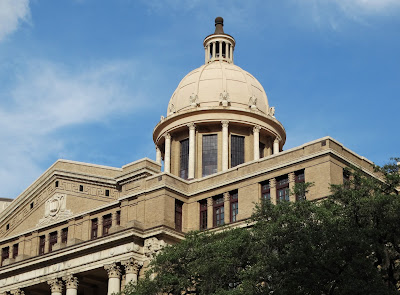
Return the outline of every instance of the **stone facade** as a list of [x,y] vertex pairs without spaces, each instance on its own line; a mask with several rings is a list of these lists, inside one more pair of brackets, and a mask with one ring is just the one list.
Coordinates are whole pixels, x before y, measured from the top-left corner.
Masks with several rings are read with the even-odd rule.
[[[233,64],[234,38],[223,33],[220,20],[215,33],[205,39],[206,64],[194,73],[196,77],[188,75],[173,94],[165,117],[155,127],[153,136],[156,147],[156,161],[145,158],[118,168],[62,160],[58,160],[29,187],[0,213],[0,244],[1,256],[0,279],[0,294],[90,294],[103,295],[120,291],[129,282],[134,282],[143,275],[152,257],[167,244],[177,243],[184,238],[185,233],[192,230],[219,230],[219,225],[246,226],[255,204],[266,198],[275,203],[279,201],[296,201],[296,197],[286,193],[297,182],[305,181],[315,183],[305,198],[315,200],[329,196],[329,185],[343,182],[343,168],[353,164],[373,176],[373,163],[351,151],[332,138],[325,137],[289,150],[282,150],[287,136],[282,125],[275,117],[275,109],[269,106],[265,92],[256,79]],[[203,136],[214,135],[215,144],[212,151],[215,170],[204,176],[206,150]],[[188,78],[197,85],[187,93],[185,86]],[[219,81],[213,90],[212,74]],[[161,164],[164,158],[164,172]]]

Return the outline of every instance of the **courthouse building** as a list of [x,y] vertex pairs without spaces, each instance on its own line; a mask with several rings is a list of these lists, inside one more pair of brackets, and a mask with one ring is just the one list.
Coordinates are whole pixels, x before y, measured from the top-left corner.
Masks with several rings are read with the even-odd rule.
[[296,182],[314,182],[305,198],[312,200],[330,195],[329,184],[341,184],[345,176],[343,168],[350,165],[358,166],[369,174],[373,174],[372,162],[358,155],[330,137],[324,137],[288,150],[283,149],[286,139],[286,132],[269,100],[261,84],[249,73],[234,64],[235,38],[223,32],[223,18],[216,18],[215,32],[204,39],[205,60],[203,65],[187,74],[181,81],[172,95],[166,112],[154,129],[153,136],[156,151],[156,161],[144,158],[118,168],[64,160],[58,160],[12,202],[2,198],[0,218],[0,246],[1,256],[0,279],[0,294],[104,295],[121,290],[128,282],[137,280],[144,272],[153,255],[165,245],[179,242],[189,230],[213,230],[223,225],[246,226],[256,203],[264,199],[272,202],[299,201],[289,192]]

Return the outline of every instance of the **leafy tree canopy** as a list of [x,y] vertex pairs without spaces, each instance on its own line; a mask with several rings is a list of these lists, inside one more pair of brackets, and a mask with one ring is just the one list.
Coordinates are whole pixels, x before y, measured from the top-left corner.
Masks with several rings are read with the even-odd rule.
[[[239,294],[367,294],[372,295],[399,294],[400,280],[400,197],[397,192],[400,187],[400,176],[396,162],[395,158],[390,164],[375,169],[381,179],[374,178],[355,168],[349,169],[350,179],[343,185],[332,185],[332,195],[321,201],[284,202],[274,205],[266,202],[256,206],[250,226],[246,228],[226,229],[218,233],[204,232],[190,232],[180,244],[165,247],[151,262],[151,268],[146,274],[146,278],[139,280],[138,285],[127,288],[124,293],[129,295],[174,294],[234,295]],[[296,185],[292,193],[305,195],[310,184]]]

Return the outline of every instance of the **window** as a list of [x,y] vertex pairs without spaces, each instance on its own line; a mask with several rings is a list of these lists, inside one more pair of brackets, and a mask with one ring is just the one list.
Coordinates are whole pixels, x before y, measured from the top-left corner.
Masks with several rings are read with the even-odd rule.
[[214,198],[213,206],[214,216],[213,215],[214,223],[214,227],[216,226],[220,226],[224,224],[224,199],[222,195],[221,195]]
[[45,252],[45,236],[43,235],[44,236],[40,236],[39,239],[39,255],[43,255]]
[[236,190],[231,192],[230,193],[230,222],[235,222],[237,221],[238,209],[238,191]]
[[121,221],[120,223],[121,217],[121,211],[116,211],[116,225],[120,225]]
[[83,185],[80,185],[79,187],[79,191],[83,192]]
[[34,202],[30,203],[30,209],[33,209],[34,205]]
[[57,232],[53,232],[49,234],[49,252],[51,252],[53,248],[54,245],[57,244]]
[[103,236],[105,236],[109,234],[109,229],[111,228],[112,224],[112,215],[110,214],[108,214],[103,216]]
[[234,167],[243,163],[244,163],[244,138],[243,136],[231,135],[231,167]]
[[8,231],[10,227],[10,224],[7,224],[6,227],[7,232]]
[[346,170],[348,169],[343,169],[343,183],[344,187],[348,189],[350,186],[350,171]]
[[215,134],[211,135],[203,135],[202,140],[202,175],[203,177],[217,172],[218,154],[218,147],[217,136],[218,135]]
[[66,244],[68,240],[68,228],[64,228],[63,230],[62,228],[61,237],[61,243],[62,243]]
[[3,265],[4,261],[9,258],[9,247],[4,247],[6,248],[2,248],[2,252],[1,256],[2,258],[1,265]]
[[182,231],[182,212],[183,202],[178,200],[175,200],[175,229],[178,231]]
[[13,247],[12,258],[13,258],[15,259],[18,255],[19,248],[19,244],[14,244]]
[[265,144],[261,142],[259,142],[259,157],[260,159],[264,157]]
[[200,202],[200,230],[206,230],[207,228],[207,217],[208,219],[207,210],[207,200],[203,200],[201,201]]
[[91,239],[94,239],[98,237],[98,220],[99,219],[96,218],[92,219],[91,226]]
[[56,188],[59,187],[59,181],[55,181],[55,186]]
[[188,178],[188,174],[189,156],[189,139],[185,139],[185,140],[180,141],[180,170],[179,174],[181,178],[186,179]]
[[[295,183],[304,183],[305,181],[305,179],[304,170],[300,170],[295,172]],[[296,195],[296,201],[300,201],[305,200],[305,192],[304,192],[300,195]]]
[[277,203],[280,202],[285,201],[289,201],[289,184],[288,175],[287,175],[277,178]]
[[270,184],[269,180],[266,181],[261,183],[261,197],[262,201],[266,201],[270,202],[271,201],[270,188]]
[[110,191],[111,190],[107,189],[105,191],[105,196],[109,196],[110,195]]

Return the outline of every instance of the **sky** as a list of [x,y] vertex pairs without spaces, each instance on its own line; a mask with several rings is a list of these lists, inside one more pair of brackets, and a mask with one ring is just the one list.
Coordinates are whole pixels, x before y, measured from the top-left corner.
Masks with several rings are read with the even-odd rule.
[[155,148],[152,139],[152,132],[161,115],[165,116],[169,99],[182,78],[188,73],[204,63],[203,38],[214,32],[214,18],[221,15],[224,19],[224,31],[236,38],[235,64],[254,75],[265,88],[270,105],[276,108],[275,116],[285,127],[287,134],[285,150],[325,136],[331,136],[358,154],[367,158],[379,165],[400,154],[400,0],[217,0],[213,1],[187,0],[71,0],[65,1],[43,0],[0,0],[0,197],[15,198],[59,158],[117,167],[145,157],[155,159]]

